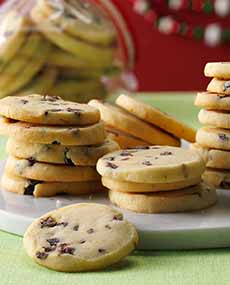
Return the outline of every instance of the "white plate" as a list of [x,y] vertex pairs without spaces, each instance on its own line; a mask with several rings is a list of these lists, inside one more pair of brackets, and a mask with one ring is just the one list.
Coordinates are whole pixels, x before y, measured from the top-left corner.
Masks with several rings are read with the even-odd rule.
[[[226,247],[230,246],[230,191],[224,190],[219,190],[219,203],[212,208],[201,211],[187,213],[167,214],[139,214],[120,209],[124,214],[125,218],[134,224],[137,228],[140,234],[140,240],[139,249],[184,249],[205,248]],[[23,196],[4,191],[0,191],[0,229],[12,233],[22,236],[26,229],[33,219],[40,216],[45,213],[56,208],[75,203],[86,202],[93,202],[106,204],[110,204],[105,195],[90,195],[78,197],[62,196],[47,198],[34,198],[31,196]],[[0,176],[3,170],[4,161],[0,161]]]

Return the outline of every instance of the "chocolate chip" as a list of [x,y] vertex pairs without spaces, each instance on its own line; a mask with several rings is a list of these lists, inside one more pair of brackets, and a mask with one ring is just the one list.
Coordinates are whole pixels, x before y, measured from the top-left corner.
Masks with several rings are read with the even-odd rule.
[[105,249],[101,248],[99,248],[98,251],[100,253],[105,253],[107,251]]
[[138,149],[136,150],[140,149],[144,149],[142,150],[149,149],[151,148],[148,146],[137,146],[130,149]]
[[87,241],[83,240],[82,240],[78,243],[83,244]]
[[226,81],[224,84],[223,91],[230,91],[230,81]]
[[28,187],[27,185],[24,189],[24,195],[33,195],[35,188],[36,185],[44,183],[42,181],[34,180],[29,180],[29,182]]
[[60,222],[62,223],[57,223],[57,226],[61,226],[65,227],[69,224],[66,222]]
[[47,247],[43,247],[44,251],[47,252],[51,252],[56,250],[56,245],[52,245],[54,246]]
[[46,116],[48,116],[48,111],[45,111],[44,114]]
[[218,99],[222,99],[228,97],[230,96],[228,95],[226,95],[218,94],[216,95],[220,98]]
[[28,100],[25,100],[24,99],[20,100],[22,103],[23,104],[27,104],[28,102]]
[[151,166],[153,164],[149,161],[143,161],[142,164],[146,166]]
[[73,228],[74,231],[78,231],[79,229],[79,225],[75,225]]
[[57,226],[57,223],[55,219],[50,216],[46,218],[41,220],[40,222],[41,226],[41,228],[48,227],[52,228],[53,227]]
[[77,108],[72,108],[68,107],[67,110],[67,112],[71,112],[77,115],[78,116],[80,116],[82,112],[82,110]]
[[111,226],[109,225],[105,225],[106,230],[107,229],[111,229]]
[[50,144],[55,145],[61,145],[61,143],[57,141],[54,141]]
[[122,221],[123,219],[123,218],[122,214],[118,214],[118,215],[113,216],[113,220],[118,221]]
[[38,252],[40,251],[36,252],[36,256],[38,259],[45,260],[48,256],[48,254],[44,252]]
[[174,154],[173,153],[169,151],[166,151],[159,154],[162,156],[166,156]]
[[115,159],[115,157],[106,157],[104,158],[103,159],[103,160],[112,161],[116,160]]
[[133,154],[131,152],[127,151],[122,151],[120,154],[120,156],[133,156]]
[[65,243],[63,243],[59,245],[58,250],[60,254],[67,254],[74,255],[75,249],[75,248],[67,246],[69,245]]
[[229,139],[227,135],[225,134],[218,134],[219,139],[223,141],[228,141]]
[[95,229],[91,228],[87,230],[87,233],[90,234],[94,233],[94,230]]
[[47,239],[47,241],[51,246],[56,245],[57,245],[58,242],[59,244],[60,240],[61,239],[55,238],[50,238],[52,239]]
[[70,149],[66,148],[64,150],[64,162],[65,164],[70,166],[74,166],[74,164],[72,160],[68,157],[67,157],[69,150]]
[[115,164],[110,162],[107,162],[106,166],[113,169],[117,169],[119,167]]
[[121,161],[125,161],[130,159],[130,157],[126,157],[122,159],[121,160]]
[[30,166],[30,167],[34,165],[36,162],[35,158],[31,157],[30,156],[27,160],[28,162],[28,166]]

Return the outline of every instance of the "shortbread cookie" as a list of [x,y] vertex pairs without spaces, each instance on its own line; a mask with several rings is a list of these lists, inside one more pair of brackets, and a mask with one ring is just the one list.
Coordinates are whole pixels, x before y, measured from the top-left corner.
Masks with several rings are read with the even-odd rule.
[[222,94],[205,92],[202,92],[198,93],[196,98],[195,101],[195,105],[207,109],[219,110],[226,111],[230,111],[230,96]]
[[125,150],[117,151],[110,153],[98,160],[97,169],[101,176],[119,180],[141,183],[169,183],[185,181],[186,180],[200,177],[205,168],[204,162],[196,152],[181,148],[157,146],[147,146],[143,147]]
[[6,163],[5,168],[6,173],[9,173],[9,175],[17,176],[25,178],[34,180],[38,180],[50,182],[72,182],[93,181],[101,179],[94,167],[86,166],[71,166],[52,164],[36,162],[33,158],[25,159],[21,159],[11,156],[9,156]]
[[205,76],[209,77],[213,77],[225,79],[230,79],[230,62],[211,62],[206,64],[204,74],[205,72]]
[[109,191],[109,197],[112,203],[122,208],[141,213],[166,213],[181,212],[199,210],[209,207],[213,205],[217,202],[217,197],[216,190],[210,186],[203,184],[199,184],[190,188],[186,188],[182,190],[178,190],[166,192],[150,193],[127,193],[115,191]]
[[2,19],[0,23],[1,25],[0,36],[2,40],[1,42],[0,49],[0,60],[1,58],[0,70],[2,70],[2,66],[13,58],[23,45],[25,43],[28,31],[31,24],[28,19],[28,17],[24,17],[23,15],[19,15],[16,11],[13,10],[9,11],[8,9],[8,11]]
[[134,250],[138,241],[138,235],[134,226],[124,219],[121,213],[114,209],[105,205],[89,203],[81,203],[72,205],[52,211],[37,219],[29,226],[24,236],[23,243],[27,253],[34,261],[46,267],[59,271],[73,272],[98,270],[104,268],[121,260]]
[[104,103],[98,100],[90,100],[89,105],[99,109],[101,114],[101,118],[105,123],[105,124],[109,126],[120,130],[129,134],[133,136],[141,139],[151,144],[168,145],[178,146],[178,140],[174,137],[166,133],[160,129],[154,126],[144,122],[136,117],[125,111],[119,107],[114,106],[108,103]]
[[203,180],[210,185],[212,185],[217,188],[219,188],[230,189],[230,171],[228,170],[211,168],[207,168],[202,177]]
[[66,51],[71,53],[76,56],[78,56],[84,60],[89,61],[96,62],[100,61],[107,65],[112,64],[114,56],[115,50],[113,47],[106,47],[95,45],[90,44],[87,42],[78,39],[78,38],[74,37],[63,31],[61,27],[53,23],[36,7],[32,9],[31,15],[32,19],[36,24],[36,26],[41,33],[50,41],[60,48]]
[[181,189],[198,184],[201,182],[201,177],[191,178],[193,179],[184,180],[180,182],[168,183],[158,183],[154,184],[146,183],[139,183],[123,181],[118,180],[109,178],[107,177],[102,177],[102,184],[109,189],[114,191],[136,193],[154,192],[165,191]]
[[48,67],[43,70],[36,75],[35,78],[20,90],[18,91],[16,95],[19,96],[25,96],[33,94],[48,94],[49,91],[53,86],[57,78],[58,73],[56,68],[50,67]]
[[[116,43],[116,30],[108,19],[94,7],[91,6],[90,9],[87,5],[74,3],[69,4],[64,2],[59,2],[59,5],[58,5],[52,1],[39,0],[37,4],[38,9],[44,13],[48,19],[59,26],[63,31],[68,33],[73,36],[82,40],[93,44],[104,45],[110,45]],[[78,13],[82,14],[82,17],[86,17],[88,21],[84,21],[84,18],[78,17]],[[52,16],[55,15],[55,17]]]
[[198,152],[201,156],[205,162],[207,167],[217,168],[221,168],[230,169],[230,151],[226,151],[222,150],[207,148],[203,147],[200,145],[196,143],[190,145],[191,149]]
[[230,114],[228,111],[212,110],[201,109],[198,115],[198,118],[201,123],[205,125],[216,126],[214,127],[230,129]]
[[103,187],[100,181],[95,181],[73,182],[48,182],[28,179],[20,177],[13,176],[6,173],[4,173],[1,179],[1,185],[4,190],[15,193],[23,195],[30,195],[36,197],[52,197],[59,194],[77,195],[81,195],[94,193],[103,191]]
[[107,132],[109,137],[118,143],[121,149],[132,148],[138,146],[146,146],[150,144],[146,142],[131,135],[121,131],[114,128],[112,128],[106,127],[106,132]]
[[147,122],[155,125],[179,138],[181,138],[191,142],[195,142],[195,137],[196,131],[190,127],[179,121],[175,118],[166,113],[161,111],[153,106],[146,104],[138,100],[134,97],[129,96],[121,94],[117,99],[116,104],[118,105],[139,118]]
[[119,149],[119,145],[114,141],[110,139],[106,139],[101,145],[83,146],[69,146],[46,144],[41,144],[29,143],[26,141],[20,141],[9,138],[6,148],[8,153],[13,156],[26,159],[31,158],[38,162],[42,162],[60,164],[82,166],[95,166],[99,158],[108,153]]
[[59,97],[55,96],[28,95],[23,97],[7,97],[1,100],[0,101],[0,114],[8,118],[36,124],[59,125],[88,125],[98,123],[100,119],[100,114],[98,110],[86,104],[79,104],[71,102],[67,102],[63,100]]
[[90,145],[99,144],[103,143],[106,136],[104,128],[104,123],[100,122],[96,124],[88,126],[79,126],[81,127],[73,126],[49,126],[36,125],[5,118],[6,117],[0,117],[0,134],[11,137],[17,140],[21,140],[26,141],[30,143],[51,144],[59,145],[60,144],[67,146],[68,145]]
[[209,84],[207,88],[207,91],[221,94],[230,95],[230,80],[223,80],[215,78],[213,78]]
[[211,148],[223,150],[230,150],[230,130],[222,129],[218,128],[204,127],[197,131],[196,140],[196,142],[200,144],[201,146]]

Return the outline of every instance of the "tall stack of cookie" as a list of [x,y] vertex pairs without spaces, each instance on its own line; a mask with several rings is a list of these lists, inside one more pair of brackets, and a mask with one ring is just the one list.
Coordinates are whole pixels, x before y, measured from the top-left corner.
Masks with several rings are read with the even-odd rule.
[[206,162],[207,168],[203,176],[203,179],[216,187],[226,188],[230,188],[230,113],[230,62],[216,62],[212,63],[208,63],[205,68],[205,75],[209,77],[214,77],[211,81],[207,88],[207,92],[198,93],[195,101],[195,105],[204,108],[199,111],[199,121],[206,126],[198,130],[196,138],[196,143],[192,147],[199,152]]
[[102,184],[109,189],[109,195],[111,202],[123,208],[142,213],[154,213],[177,212],[202,209],[211,206],[216,202],[217,198],[215,189],[201,182],[201,176],[205,168],[204,162],[198,154],[193,151],[175,147],[155,146],[147,146],[112,152],[99,159],[97,169],[102,176]]
[[122,94],[116,99],[116,106],[96,100],[91,100],[88,104],[99,109],[101,114],[101,117],[105,124],[107,131],[112,138],[117,141],[122,149],[131,148],[131,147],[149,145],[163,145],[180,146],[180,139],[184,139],[190,142],[195,142],[195,130],[168,114],[152,106],[146,104],[136,99],[135,97]]
[[108,19],[95,8],[84,4],[80,5],[79,1],[43,0],[34,1],[34,6],[23,1],[19,1],[1,17],[0,23],[1,27],[0,34],[3,39],[0,44],[0,68],[1,72],[0,77],[0,97],[17,94],[22,96],[35,93],[40,94],[48,94],[59,96],[68,101],[87,102],[93,98],[103,99],[107,95],[107,91],[105,85],[102,81],[102,77],[112,75],[120,72],[121,66],[115,62],[115,52],[117,48],[117,37],[115,29]]
[[97,109],[87,105],[69,102],[65,101],[58,97],[34,95],[21,97],[7,97],[1,100],[0,105],[0,133],[10,137],[7,144],[7,150],[9,154],[2,180],[2,186],[5,190],[27,195],[34,195],[35,197],[48,196],[53,196],[60,193],[65,193],[74,195],[90,193],[100,191],[102,187],[98,173],[95,166],[98,159],[105,154],[111,151],[118,149],[118,144],[105,138],[104,124],[100,120],[100,115]]

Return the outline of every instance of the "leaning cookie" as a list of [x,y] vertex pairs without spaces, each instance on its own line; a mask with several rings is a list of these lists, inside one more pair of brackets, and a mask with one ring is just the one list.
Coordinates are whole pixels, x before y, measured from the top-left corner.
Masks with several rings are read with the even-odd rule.
[[38,162],[43,162],[57,164],[63,164],[73,166],[95,166],[99,158],[110,152],[114,151],[119,149],[119,145],[114,141],[110,139],[106,139],[102,144],[89,146],[67,146],[51,144],[41,144],[29,143],[25,141],[20,141],[9,138],[7,142],[6,148],[8,153],[12,156],[20,158],[29,159],[27,158],[33,159]]
[[226,79],[230,79],[230,62],[211,62],[206,64],[204,72],[206,77],[212,77]]
[[230,80],[225,80],[214,78],[213,78],[209,84],[207,88],[207,91],[221,94],[230,95]]
[[30,225],[25,234],[23,241],[24,247],[28,255],[36,262],[41,265],[58,271],[71,272],[90,271],[102,269],[121,260],[134,250],[138,241],[138,235],[136,230],[133,225],[123,219],[122,214],[113,208],[99,204],[89,204],[83,203],[68,206],[48,213],[36,220]]
[[21,177],[14,176],[7,173],[4,173],[1,179],[1,184],[2,188],[6,191],[15,193],[23,195],[28,195],[36,197],[36,198],[41,197],[52,197],[60,194],[77,195],[82,195],[95,193],[103,191],[103,187],[100,181],[95,181],[73,182],[47,182],[40,180],[36,180],[28,179]]
[[190,188],[186,188],[182,190],[178,190],[166,192],[165,191],[156,193],[127,193],[115,191],[109,191],[109,197],[112,203],[122,208],[126,209],[140,213],[166,213],[181,212],[199,210],[209,207],[213,205],[217,202],[217,195],[215,189],[205,184],[200,184]]

